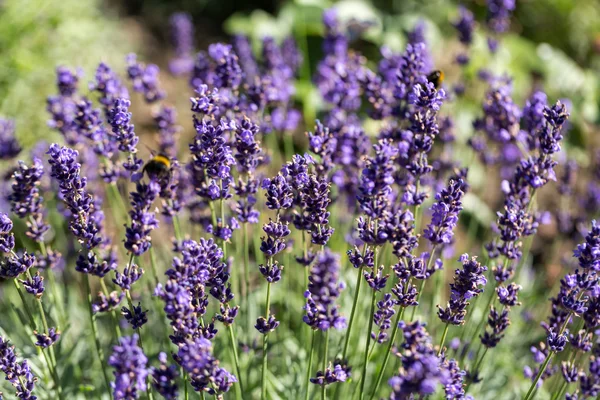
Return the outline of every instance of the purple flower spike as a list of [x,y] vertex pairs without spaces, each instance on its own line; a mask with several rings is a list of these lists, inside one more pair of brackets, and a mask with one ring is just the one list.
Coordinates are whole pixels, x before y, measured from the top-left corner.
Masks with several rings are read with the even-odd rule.
[[338,314],[339,307],[335,303],[341,292],[344,286],[339,280],[340,261],[338,256],[327,249],[318,256],[314,265],[312,266],[309,281],[308,289],[305,295],[307,302],[305,307],[306,313],[302,320],[313,329],[317,329],[325,331],[331,328],[342,329],[346,327],[346,319]]
[[158,76],[159,74],[159,67],[153,64],[145,65],[141,63],[137,62],[137,56],[132,53],[126,57],[127,65],[127,74],[133,85],[133,90],[143,94],[144,98],[147,103],[154,103],[164,98],[166,94],[159,86]]
[[442,322],[454,325],[459,325],[463,324],[467,311],[469,300],[474,298],[483,292],[483,288],[487,282],[485,275],[487,267],[483,266],[478,262],[476,257],[470,258],[467,254],[463,254],[460,259],[463,264],[463,268],[455,270],[454,282],[450,284],[451,293],[449,302],[446,308],[439,307],[438,315]]
[[33,374],[26,360],[24,360],[19,363],[14,350],[14,346],[11,346],[9,341],[1,337],[0,338],[0,368],[6,376],[6,380],[10,382],[12,386],[16,389],[16,397],[20,399],[29,400],[36,400],[37,398],[33,393],[34,387],[37,379]]
[[462,180],[456,180],[450,179],[447,187],[436,195],[436,202],[431,208],[433,213],[431,222],[424,231],[424,235],[433,245],[446,244],[451,244],[454,233],[454,229],[458,221],[458,215],[462,209],[462,198],[464,195],[463,186],[464,184]]
[[138,336],[134,335],[129,337],[120,337],[119,344],[113,347],[113,352],[108,360],[108,365],[114,368],[115,381],[111,383],[115,400],[136,399],[139,397],[139,392],[146,392],[146,379],[149,373],[147,366],[147,358],[138,344]]
[[150,374],[151,373],[154,389],[163,397],[167,400],[177,400],[179,392],[177,384],[177,379],[179,375],[176,365],[167,365],[167,356],[163,351],[158,357],[161,365],[157,368],[152,366]]
[[9,160],[17,156],[21,151],[21,147],[18,142],[15,136],[15,128],[14,121],[8,119],[0,118],[0,160]]
[[18,216],[23,219],[27,219],[28,230],[26,234],[35,241],[39,242],[43,241],[43,237],[50,227],[44,220],[45,211],[43,207],[43,200],[39,188],[42,177],[44,172],[42,163],[36,157],[30,167],[20,160],[18,168],[13,173],[12,193],[8,197],[11,204],[11,210]]
[[182,12],[173,14],[170,18],[170,25],[172,42],[174,47],[175,57],[169,63],[169,68],[172,74],[177,75],[181,75],[190,73],[194,66],[194,60],[192,55],[194,46],[193,44],[194,36],[194,28],[191,16],[189,14]]

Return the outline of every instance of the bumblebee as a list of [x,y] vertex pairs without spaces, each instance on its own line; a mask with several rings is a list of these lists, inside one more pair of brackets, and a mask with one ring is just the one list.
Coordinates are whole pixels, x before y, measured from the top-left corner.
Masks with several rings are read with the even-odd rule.
[[427,75],[427,78],[428,82],[433,83],[436,89],[439,89],[444,80],[444,73],[440,70],[434,70]]
[[171,161],[168,156],[162,153],[159,153],[146,163],[144,167],[142,172],[147,174],[150,179],[155,179],[161,181],[170,180],[171,172]]

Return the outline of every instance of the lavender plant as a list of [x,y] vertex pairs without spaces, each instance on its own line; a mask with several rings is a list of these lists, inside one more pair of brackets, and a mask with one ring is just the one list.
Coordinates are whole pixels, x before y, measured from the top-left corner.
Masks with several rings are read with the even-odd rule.
[[[174,48],[168,71],[189,88],[183,95],[171,90],[158,66],[133,53],[125,57],[125,69],[99,63],[84,94],[84,71],[64,66],[56,68],[56,94],[47,97],[48,127],[60,133],[60,141],[26,152],[16,139],[18,130],[10,120],[0,119],[0,158],[10,164],[4,173],[5,209],[0,209],[0,277],[15,288],[1,286],[6,301],[0,305],[3,320],[20,323],[0,323],[0,367],[17,398],[203,399],[347,399],[497,398],[499,378],[519,382],[521,366],[527,382],[504,397],[532,399],[538,394],[575,399],[597,397],[600,392],[598,359],[600,228],[596,223],[600,188],[597,155],[587,165],[566,139],[571,111],[567,101],[551,102],[539,86],[523,99],[513,90],[511,77],[483,71],[479,90],[470,90],[471,58],[479,63],[479,29],[487,27],[489,50],[499,58],[498,40],[511,26],[512,1],[488,1],[486,21],[477,22],[476,13],[461,6],[447,25],[456,30],[458,72],[448,74],[453,88],[441,81],[441,57],[428,44],[428,21],[419,21],[408,30],[403,51],[382,47],[377,57],[357,41],[373,24],[348,19],[334,8],[323,12],[323,59],[309,61],[304,44],[291,37],[253,39],[240,35],[194,54],[194,27],[191,15],[177,12],[170,20]],[[303,97],[313,65],[314,96],[320,96],[318,117],[297,110]],[[472,122],[458,111],[467,96],[482,106]],[[474,216],[486,205],[500,211],[477,226]],[[539,299],[552,289],[555,275],[563,276],[550,300],[550,315]],[[557,260],[567,247],[583,239],[574,252],[576,260]],[[189,98],[190,116],[172,105]],[[82,299],[86,298],[88,322],[83,322]],[[19,361],[9,336],[27,360]],[[511,353],[510,369],[501,363]]]

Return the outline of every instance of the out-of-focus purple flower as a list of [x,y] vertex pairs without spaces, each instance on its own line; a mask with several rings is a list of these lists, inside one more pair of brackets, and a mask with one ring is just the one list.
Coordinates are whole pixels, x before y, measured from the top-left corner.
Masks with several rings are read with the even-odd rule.
[[568,160],[564,165],[562,173],[558,180],[558,191],[561,195],[565,196],[569,196],[574,192],[576,183],[576,179],[577,171],[579,167],[575,160]]
[[113,346],[113,352],[108,360],[108,365],[114,368],[115,381],[111,383],[113,391],[113,395],[116,400],[133,399],[139,398],[140,392],[146,392],[146,379],[149,373],[147,366],[148,360],[143,351],[138,345],[138,337],[135,333],[132,337],[120,337],[118,345]]
[[464,6],[459,6],[459,16],[457,20],[452,23],[457,31],[460,42],[468,46],[472,43],[473,37],[473,33],[475,26],[475,19],[473,13]]
[[261,81],[261,85],[265,99],[270,104],[284,106],[288,104],[291,97],[295,92],[293,81],[295,71],[292,67],[286,63],[281,49],[272,37],[265,37],[263,40],[263,47],[262,52],[265,69]]
[[246,83],[250,84],[254,83],[259,74],[259,69],[248,37],[243,35],[235,35],[232,41],[232,44],[235,51],[239,58],[241,68],[244,74],[244,78]]
[[332,53],[337,56],[341,56],[346,53],[348,45],[348,40],[343,32],[342,27],[338,19],[337,9],[333,8],[325,10],[322,17],[325,30],[325,38],[322,46],[324,54],[330,54]]
[[183,75],[191,72],[194,66],[194,60],[192,54],[194,46],[193,44],[194,36],[194,28],[191,16],[183,12],[179,12],[171,15],[169,22],[170,22],[171,38],[175,53],[175,58],[171,59],[169,63],[170,72],[175,75]]
[[107,117],[110,109],[113,109],[116,98],[128,99],[129,95],[127,90],[113,70],[106,64],[102,62],[98,67],[95,74],[95,81],[90,83],[89,88],[91,91],[95,91],[99,93],[99,101],[104,106],[104,110]]
[[487,21],[488,27],[495,33],[503,33],[507,31],[510,26],[510,19],[512,11],[514,11],[516,4],[516,0],[487,0],[487,10],[488,8]]
[[44,173],[42,162],[36,158],[30,167],[20,160],[19,165],[12,175],[12,192],[7,196],[11,204],[11,209],[19,218],[26,219],[27,229],[26,235],[37,242],[43,241],[44,235],[50,228],[44,219],[45,215],[45,211],[43,207],[43,198],[41,195],[39,187]]
[[159,110],[153,114],[154,121],[158,129],[159,153],[167,155],[169,158],[173,159],[177,157],[178,147],[177,143],[178,135],[181,128],[177,123],[177,112],[175,108],[167,105],[161,105]]
[[14,234],[11,232],[13,228],[13,223],[7,214],[0,212],[0,250],[4,253],[10,253],[13,249],[15,245]]
[[516,140],[520,126],[519,124],[522,113],[520,109],[514,102],[511,97],[512,87],[509,85],[502,85],[487,92],[483,105],[483,117],[476,119],[473,123],[474,128],[479,131],[484,132],[490,140],[501,144]]
[[307,314],[303,317],[303,321],[314,329],[317,329],[325,331],[331,328],[342,329],[346,326],[346,319],[338,314],[338,307],[335,303],[341,292],[344,286],[339,280],[340,261],[338,256],[327,249],[322,253],[320,253],[310,271],[308,290],[305,294],[307,301],[305,308]]
[[142,93],[146,102],[149,103],[153,103],[162,99],[166,96],[166,92],[159,87],[159,68],[154,64],[145,65],[137,61],[137,57],[135,53],[131,53],[126,57],[128,78],[132,81],[133,89],[136,92]]
[[0,160],[9,160],[17,156],[21,151],[21,147],[18,142],[15,136],[15,125],[13,120],[8,119],[0,118]]
[[544,126],[544,111],[547,105],[547,95],[541,91],[535,91],[526,101],[522,114],[521,126],[523,130],[527,134],[526,138],[530,152],[539,146],[538,136],[540,131]]
[[98,292],[98,298],[92,305],[92,310],[94,314],[98,313],[102,313],[111,311],[117,307],[125,296],[123,292],[112,291],[107,298],[102,292]]
[[238,88],[242,81],[242,70],[240,66],[238,57],[233,50],[231,45],[220,43],[214,43],[209,46],[208,50],[208,54],[214,64],[214,73],[212,81],[200,82],[199,83],[209,84],[219,89],[224,88],[235,90]]
[[297,46],[296,42],[293,36],[287,36],[283,41],[281,45],[281,52],[284,63],[291,69],[294,74],[297,74],[303,62],[303,55],[299,50]]
[[77,92],[78,88],[79,79],[81,75],[81,71],[79,70],[74,71],[64,66],[58,66],[56,69],[56,81],[57,87],[61,96],[65,96],[69,97],[74,95]]
[[161,396],[167,400],[175,400],[178,398],[179,390],[176,381],[179,375],[176,365],[167,365],[167,353],[161,352],[158,356],[160,367],[152,367],[150,372],[152,379],[152,384],[154,388]]
[[36,400],[37,398],[33,393],[34,387],[37,379],[33,374],[26,360],[24,360],[19,363],[14,350],[14,346],[11,346],[10,342],[1,337],[0,338],[0,368],[6,376],[6,380],[10,382],[12,386],[16,389],[16,397],[25,400]]

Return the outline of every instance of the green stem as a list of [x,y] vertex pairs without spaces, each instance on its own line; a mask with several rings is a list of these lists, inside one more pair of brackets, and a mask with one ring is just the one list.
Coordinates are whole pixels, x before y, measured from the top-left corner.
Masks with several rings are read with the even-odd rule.
[[238,383],[241,393],[244,393],[243,385],[242,380],[242,376],[240,366],[237,349],[237,343],[233,329],[232,325],[227,326],[228,330],[232,348],[232,352],[234,359],[235,366],[238,377]]
[[[328,328],[325,332],[325,336],[324,353],[322,363],[322,369],[324,375],[327,368],[327,363],[329,343],[329,330]],[[321,390],[321,396],[322,400],[326,400],[326,382],[323,383]]]
[[402,306],[402,310],[398,312],[394,325],[387,349],[385,352],[384,360],[376,380],[375,388],[370,398],[372,400],[374,399],[377,394],[383,378],[389,360],[392,353],[392,347],[393,347],[398,330],[398,326],[404,315],[406,308]]
[[529,390],[524,398],[524,400],[529,400],[533,398],[533,394],[541,377],[548,365],[554,353],[553,351],[549,351],[549,352],[533,382]]
[[449,323],[446,323],[443,333],[440,343],[438,353],[438,358],[442,352],[443,347],[445,342],[449,327]]
[[[267,369],[268,365],[267,360],[268,336],[267,332],[263,337],[263,347],[262,362],[261,397],[262,400],[266,400],[266,391]],[[271,282],[268,282],[267,285],[266,310],[265,314],[267,322],[270,315],[270,308],[271,286]],[[270,259],[270,265],[272,265],[272,256]]]
[[[555,352],[550,350],[538,372],[529,390],[523,400],[529,400],[533,399],[535,395],[534,391],[537,387],[537,384],[545,371],[551,359]],[[559,332],[559,336],[563,334],[566,329],[569,322],[574,313],[570,312],[564,322]],[[583,292],[579,297],[579,300],[582,296]]]
[[[426,269],[429,270],[435,258],[435,253],[437,249],[437,246],[434,246],[430,254]],[[424,290],[427,279],[423,279],[420,286],[418,295],[417,296],[417,303],[419,303]],[[411,323],[414,319],[417,307],[416,306],[412,308],[412,310],[410,319]]]
[[367,380],[366,378],[368,362],[368,354],[370,345],[371,337],[371,332],[373,324],[373,316],[375,311],[376,301],[376,295],[377,291],[373,290],[371,302],[371,306],[369,316],[368,314],[369,320],[369,326],[367,332],[367,340],[364,357],[364,362],[362,370],[362,374],[360,384],[360,394],[359,399],[362,400],[364,397],[364,393],[365,385]]
[[180,221],[178,215],[174,215],[172,218],[172,222],[174,230],[176,240],[179,242],[183,239],[181,232]]
[[[220,200],[220,213],[221,223],[224,228],[225,226],[225,217],[224,204],[224,200],[221,196]],[[227,258],[227,244],[225,240],[222,241],[223,255],[223,259],[226,260]],[[221,193],[223,189],[223,182],[221,179],[220,185]]]
[[[32,331],[33,332],[37,331],[36,323],[31,309],[29,305],[26,300],[26,298],[22,289],[18,282],[17,277],[13,281],[15,287],[18,293],[27,315],[29,320],[29,324]],[[38,348],[44,358],[51,376],[57,386],[57,391],[59,390],[58,381],[55,369],[51,359],[51,356],[44,351],[44,349],[40,349]]]
[[[115,335],[115,339],[118,343],[119,338],[122,336],[121,333],[119,325],[119,319],[116,314],[116,312],[113,308],[109,314],[110,314],[112,324],[111,325]],[[103,292],[106,297],[108,298],[110,293],[103,278],[100,279],[100,284]],[[131,259],[130,261],[130,266],[131,264]]]
[[149,251],[151,272],[154,280],[154,284],[156,287],[159,283],[159,277],[156,266],[156,257],[153,246],[150,246]]
[[[49,268],[47,274],[52,294],[53,299],[57,310],[58,319],[60,320],[60,325],[64,327],[66,324],[66,314],[64,310],[62,302],[62,298],[57,290],[57,287],[53,270]],[[39,243],[40,250],[43,256],[47,256],[47,249],[45,243],[41,240]]]
[[248,236],[247,227],[248,223],[244,221],[242,230],[243,238],[243,253],[244,261],[243,265],[244,271],[244,279],[242,295],[246,309],[246,329],[250,332],[251,326],[251,319],[249,303],[250,274],[249,267],[249,255]]
[[111,400],[113,397],[111,389],[110,380],[106,371],[105,367],[105,363],[104,356],[99,337],[97,329],[96,321],[96,317],[93,311],[92,304],[92,295],[89,278],[89,274],[85,274],[85,282],[87,293],[88,306],[92,331],[97,352],[105,382]]
[[[184,387],[184,398],[185,400],[189,400],[188,385],[188,378],[187,374],[183,369],[183,367],[180,368],[180,373],[183,381]],[[204,395],[202,391],[201,394],[202,398],[204,398]]]
[[359,296],[362,282],[362,273],[363,269],[361,266],[358,270],[356,285],[356,290],[354,298],[351,312],[348,324],[348,329],[347,329],[345,341],[343,351],[343,357],[342,355],[343,360],[347,360],[347,353],[349,345],[350,338],[354,320]]
[[[146,378],[146,383],[147,389],[146,394],[148,399],[151,400],[153,399],[153,396],[151,383],[149,378]],[[126,298],[130,309],[133,314],[134,311],[134,306],[130,291],[129,290],[125,290]],[[137,333],[139,341],[139,346],[143,353],[144,349],[143,340],[140,327],[139,327],[135,329]]]
[[311,343],[309,353],[308,367],[306,373],[305,385],[306,389],[305,394],[305,400],[309,400],[309,396],[310,390],[309,391],[310,383],[310,379],[312,367],[314,349],[315,341],[316,331],[311,329],[312,332],[311,337]]
[[[473,372],[473,376],[477,376],[479,368],[481,364],[487,353],[488,349],[487,346],[478,362],[476,359],[476,364],[474,365]],[[470,386],[473,382],[473,380],[470,380],[468,384],[466,385],[465,389],[465,393],[467,392]],[[478,356],[479,352],[479,350],[477,353]],[[481,351],[481,346],[480,349]]]

